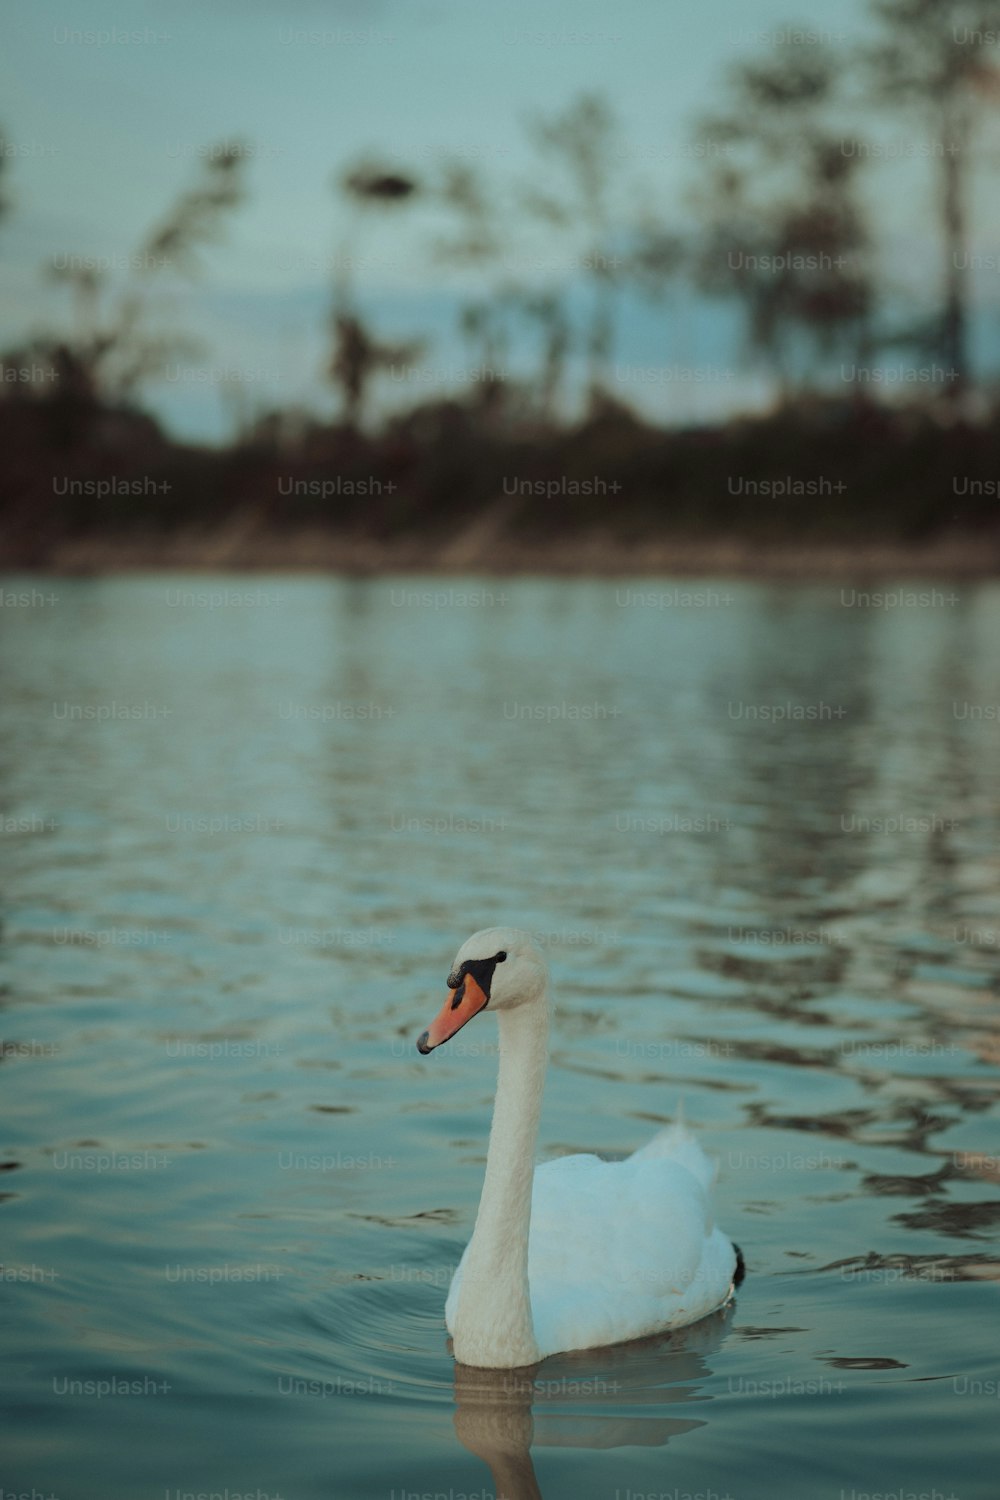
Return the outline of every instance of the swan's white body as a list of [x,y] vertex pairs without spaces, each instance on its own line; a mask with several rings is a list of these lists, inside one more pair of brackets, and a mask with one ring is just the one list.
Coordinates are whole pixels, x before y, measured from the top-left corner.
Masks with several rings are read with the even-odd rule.
[[[528,1281],[534,1336],[540,1358],[563,1351],[615,1344],[695,1322],[721,1306],[731,1291],[736,1262],[733,1245],[713,1223],[708,1193],[715,1171],[695,1139],[681,1127],[671,1127],[624,1161],[609,1162],[592,1155],[566,1156],[535,1168],[528,1248]],[[445,1309],[446,1327],[454,1335],[464,1268],[471,1246],[466,1251],[452,1281]]]
[[[463,946],[455,962],[453,997],[421,1042],[421,1051],[438,1045],[488,1003],[497,1013],[500,1035],[500,1066],[485,1178],[475,1229],[451,1284],[445,1314],[456,1357],[463,1364],[506,1369],[531,1364],[554,1353],[623,1342],[695,1322],[723,1304],[732,1292],[738,1257],[732,1244],[714,1224],[709,1199],[715,1168],[684,1125],[671,1125],[624,1161],[609,1162],[592,1155],[576,1155],[533,1166],[547,1056],[548,1002],[544,960],[525,933],[499,928],[478,933]],[[463,984],[474,972],[487,980],[472,1009]]]

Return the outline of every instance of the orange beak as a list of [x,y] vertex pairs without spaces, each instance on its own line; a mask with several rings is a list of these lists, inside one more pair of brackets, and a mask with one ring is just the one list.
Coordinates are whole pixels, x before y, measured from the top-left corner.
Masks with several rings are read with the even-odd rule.
[[425,1055],[451,1038],[470,1020],[488,1004],[489,998],[471,973],[466,973],[457,989],[450,990],[441,1010],[429,1028],[423,1032],[417,1042],[418,1051]]

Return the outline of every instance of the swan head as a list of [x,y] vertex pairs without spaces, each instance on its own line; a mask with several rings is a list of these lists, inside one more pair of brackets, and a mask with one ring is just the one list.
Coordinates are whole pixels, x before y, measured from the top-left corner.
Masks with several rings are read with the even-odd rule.
[[547,982],[547,967],[543,954],[527,932],[511,927],[493,927],[476,932],[459,949],[447,981],[448,993],[441,1010],[429,1028],[423,1032],[417,1042],[417,1049],[425,1055],[450,1039],[475,1015],[487,1007],[501,1012],[544,1000]]

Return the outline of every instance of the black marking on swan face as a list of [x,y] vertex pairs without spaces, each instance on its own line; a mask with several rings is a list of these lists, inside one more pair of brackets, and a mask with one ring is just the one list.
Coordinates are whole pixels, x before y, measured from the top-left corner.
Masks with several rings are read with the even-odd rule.
[[471,975],[489,1001],[495,966],[506,959],[506,952],[502,950],[491,958],[487,959],[465,961],[458,969],[450,974],[447,981],[447,987],[455,991],[451,1004],[452,1010],[457,1009],[463,999],[466,975]]

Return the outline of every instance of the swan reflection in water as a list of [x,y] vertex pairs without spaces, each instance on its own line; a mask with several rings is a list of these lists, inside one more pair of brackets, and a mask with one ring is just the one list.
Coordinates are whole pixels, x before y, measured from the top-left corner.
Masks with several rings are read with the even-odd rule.
[[454,1426],[461,1444],[491,1468],[497,1500],[543,1500],[531,1456],[532,1447],[546,1446],[585,1449],[667,1445],[670,1439],[705,1425],[705,1418],[666,1415],[663,1408],[687,1405],[706,1400],[698,1385],[712,1373],[706,1359],[721,1347],[733,1319],[733,1303],[701,1321],[671,1333],[608,1348],[556,1355],[536,1366],[518,1370],[482,1369],[456,1364]]

